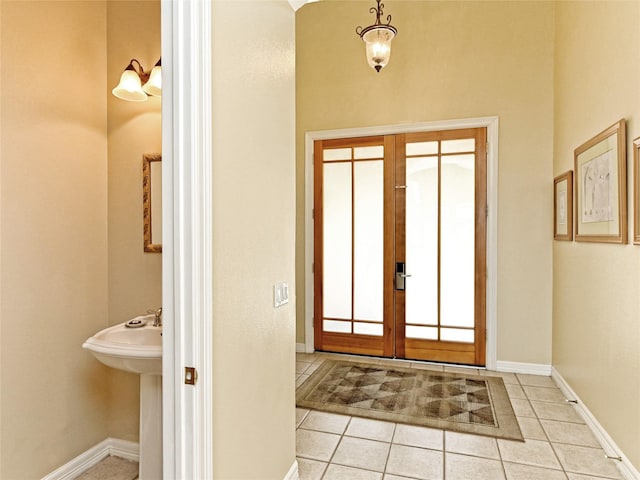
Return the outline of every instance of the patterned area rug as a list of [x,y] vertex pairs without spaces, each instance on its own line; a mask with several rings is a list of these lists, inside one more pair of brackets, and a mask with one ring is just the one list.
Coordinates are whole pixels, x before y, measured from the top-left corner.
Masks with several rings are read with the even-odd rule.
[[460,432],[524,441],[502,379],[498,377],[468,375],[354,362],[327,360],[296,390],[296,406],[337,413],[365,417],[399,423],[419,425]]

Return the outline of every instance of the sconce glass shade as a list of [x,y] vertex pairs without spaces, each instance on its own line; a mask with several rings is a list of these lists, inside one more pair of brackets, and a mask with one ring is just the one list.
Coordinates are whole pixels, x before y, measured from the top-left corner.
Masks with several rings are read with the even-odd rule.
[[113,95],[121,99],[129,101],[138,102],[146,101],[148,98],[147,94],[142,89],[142,85],[140,77],[131,64],[130,64],[121,76],[120,82],[112,91]]
[[366,53],[368,64],[378,72],[388,64],[391,51],[391,42],[396,34],[396,30],[392,27],[384,25],[373,26],[368,30],[363,31],[362,38],[366,45]]
[[161,58],[156,64],[152,70],[150,74],[149,80],[142,86],[143,91],[150,95],[155,96],[162,96],[162,75]]

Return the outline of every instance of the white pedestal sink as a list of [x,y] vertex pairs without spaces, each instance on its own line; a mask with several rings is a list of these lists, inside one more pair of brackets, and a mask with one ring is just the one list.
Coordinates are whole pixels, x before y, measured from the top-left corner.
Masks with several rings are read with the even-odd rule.
[[[81,347],[92,352],[95,357],[104,364],[113,368],[140,374],[140,443],[139,480],[155,480],[162,479],[162,338],[162,327],[153,327],[154,315],[146,315],[103,330],[88,339]],[[130,322],[144,325],[132,328],[124,326]]]

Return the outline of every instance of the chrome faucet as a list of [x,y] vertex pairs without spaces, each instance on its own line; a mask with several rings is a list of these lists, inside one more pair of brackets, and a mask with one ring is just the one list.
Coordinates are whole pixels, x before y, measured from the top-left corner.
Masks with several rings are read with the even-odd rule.
[[162,321],[161,317],[163,308],[161,307],[156,310],[152,310],[152,309],[147,310],[147,313],[156,315],[155,316],[155,317],[153,325],[155,327],[161,327],[162,325]]

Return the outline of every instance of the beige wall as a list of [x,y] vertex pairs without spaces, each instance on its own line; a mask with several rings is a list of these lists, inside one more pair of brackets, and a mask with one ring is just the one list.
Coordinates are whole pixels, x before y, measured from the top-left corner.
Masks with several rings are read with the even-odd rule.
[[296,14],[297,102],[297,203],[296,270],[298,281],[297,342],[304,341],[304,133],[309,131],[499,115],[498,315],[497,360],[551,364],[552,257],[551,232],[552,192],[549,182],[552,170],[554,4],[550,2],[423,2],[397,1],[387,4],[384,14],[391,14],[399,33],[394,41],[390,63],[379,74],[369,67],[364,56],[364,45],[354,32],[356,25],[368,25],[374,19],[363,2],[327,1],[306,5]]
[[[554,259],[553,363],[636,467],[640,469],[640,411],[636,399],[640,393],[640,329],[638,315],[640,308],[640,251],[639,246],[554,242]],[[640,33],[636,27],[640,16],[640,2],[560,2],[557,7],[556,48],[554,176],[574,168],[573,150],[590,138],[622,118],[627,120],[627,150],[629,170],[629,219],[633,218],[632,183],[632,140],[640,134],[640,125],[637,118],[640,113],[640,60],[637,47],[640,43]],[[632,239],[633,227],[631,221],[628,236]]]
[[9,479],[40,478],[109,436],[137,441],[138,432],[138,377],[104,367],[79,346],[87,337],[110,324],[116,324],[161,304],[161,255],[142,253],[142,153],[160,151],[160,103],[158,98],[144,104],[131,104],[117,100],[109,94],[131,57],[137,57],[149,70],[160,56],[160,3],[155,2],[13,2],[3,0],[0,5],[1,61],[1,130],[0,259],[1,263],[0,286],[1,423],[0,478]]
[[2,71],[0,151],[2,155],[0,209],[1,220],[0,327],[2,331],[0,348],[1,434],[2,442],[0,478],[8,480],[37,479],[103,440],[108,434],[108,409],[107,370],[80,347],[84,340],[107,324],[107,221],[106,50],[106,2],[13,2],[4,0],[0,5],[2,13],[0,58]]
[[[295,460],[294,356],[295,342],[295,280],[294,253],[295,247],[294,80],[294,13],[285,1],[213,2],[213,144],[214,316],[213,337],[214,479],[283,479]],[[282,280],[290,285],[290,304],[273,309],[273,285]]]
[[[151,96],[148,101],[139,103],[122,101],[109,93],[118,82],[122,72],[132,58],[136,58],[148,72],[160,57],[160,1],[110,1],[107,5],[107,59],[106,70],[108,90],[106,97],[108,112],[108,174],[109,324],[116,324],[162,306],[162,254],[143,252],[142,205],[142,157],[144,153],[161,153],[161,98]],[[112,398],[109,431],[112,437],[137,441],[138,427],[139,377],[134,374],[112,370],[111,383]]]

